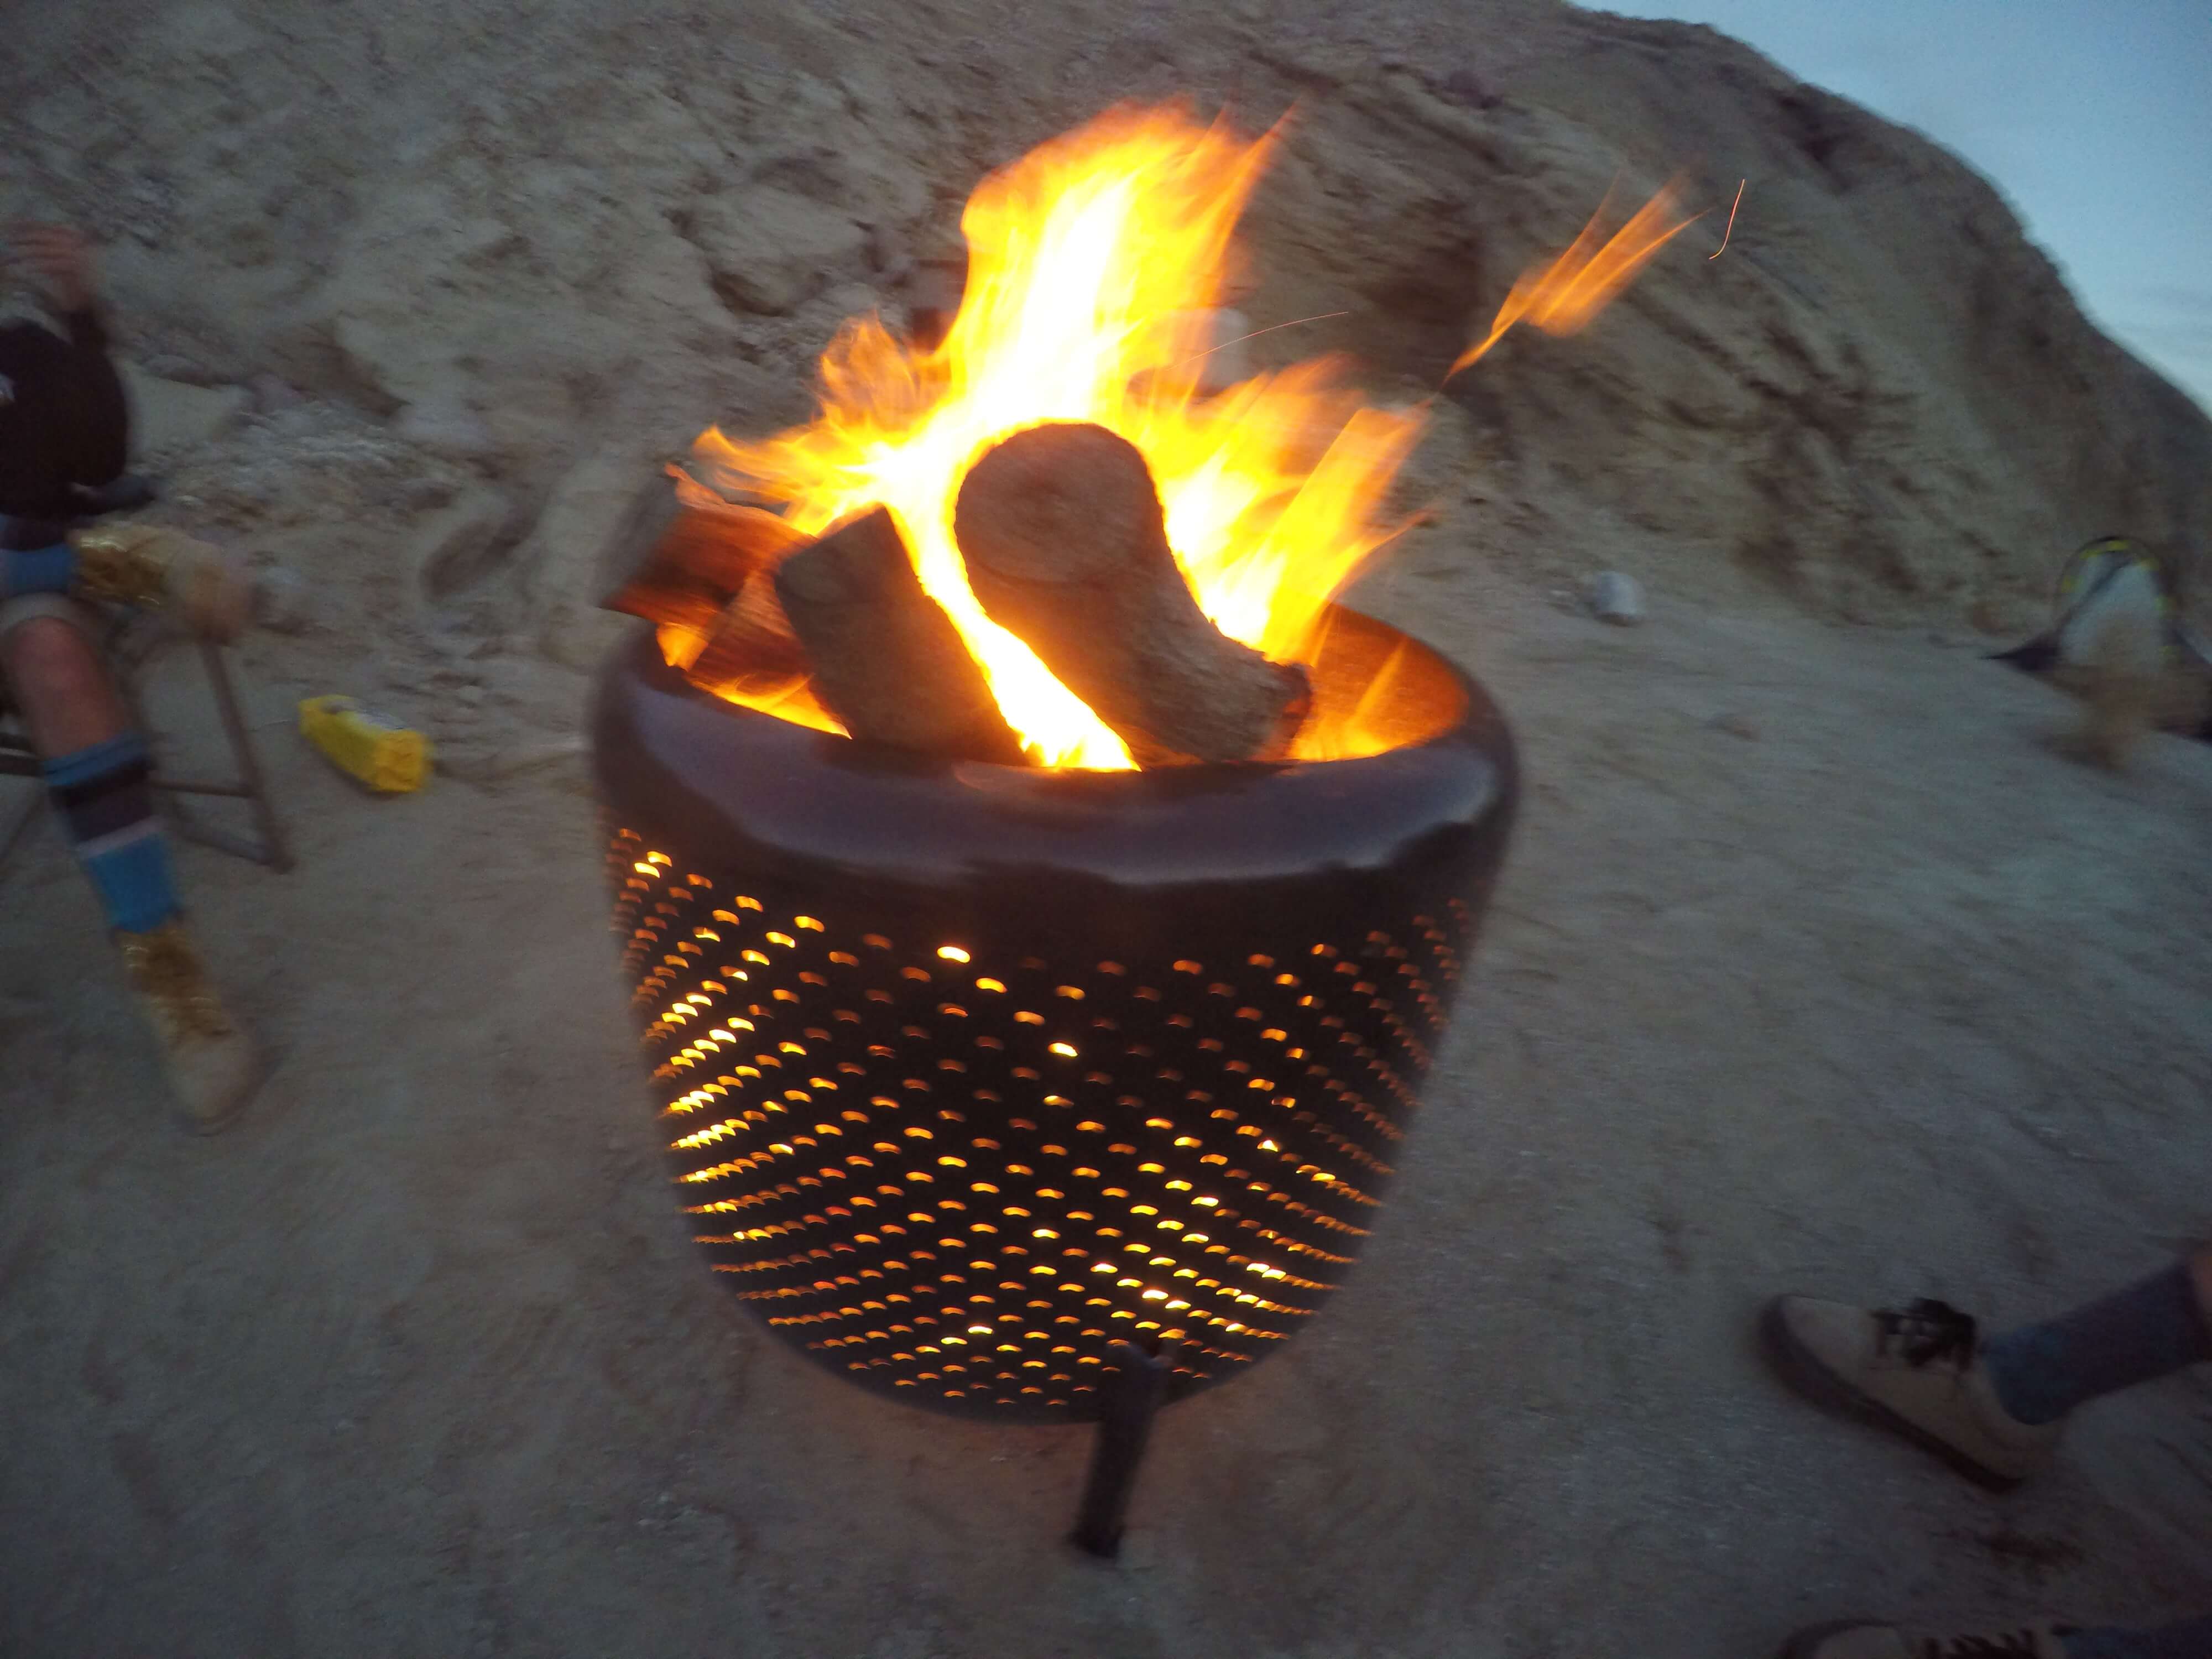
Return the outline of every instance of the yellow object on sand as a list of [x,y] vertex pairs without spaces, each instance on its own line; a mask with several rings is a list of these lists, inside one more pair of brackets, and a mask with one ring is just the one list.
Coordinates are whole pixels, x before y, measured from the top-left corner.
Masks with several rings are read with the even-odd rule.
[[428,769],[431,745],[422,732],[401,727],[372,713],[350,696],[326,696],[302,700],[299,706],[301,731],[337,766],[370,788],[383,793],[412,792],[423,785]]

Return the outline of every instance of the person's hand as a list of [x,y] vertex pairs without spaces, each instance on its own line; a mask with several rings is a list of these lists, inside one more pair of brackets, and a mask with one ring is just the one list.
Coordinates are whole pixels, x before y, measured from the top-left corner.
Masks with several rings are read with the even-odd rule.
[[30,270],[63,314],[74,314],[91,307],[96,297],[96,280],[90,244],[82,232],[71,226],[25,222],[11,227],[9,240],[12,257]]

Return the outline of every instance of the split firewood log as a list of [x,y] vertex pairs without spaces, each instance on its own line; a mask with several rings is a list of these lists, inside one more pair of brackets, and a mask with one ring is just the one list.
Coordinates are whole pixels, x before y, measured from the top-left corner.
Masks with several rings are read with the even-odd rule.
[[725,606],[706,634],[705,644],[686,671],[692,680],[708,690],[715,690],[805,677],[809,670],[805,651],[794,631],[776,594],[772,568],[756,568],[736,597]]
[[1128,441],[1093,423],[1051,423],[1021,431],[989,450],[967,473],[956,503],[955,533],[975,597],[992,618],[1024,640],[1054,673],[1127,744],[1139,765],[1276,758],[1284,754],[1310,706],[1310,684],[1302,666],[1277,663],[1220,633],[1201,611],[1168,544],[1158,492],[1143,455]]
[[602,607],[710,635],[726,608],[742,592],[749,578],[807,540],[806,537],[774,513],[741,505],[689,505],[679,496],[673,477],[658,472],[647,482],[602,546],[598,566]]
[[774,592],[813,668],[815,695],[855,738],[942,756],[1018,764],[1024,763],[1019,738],[1002,717],[986,678],[951,618],[924,590],[891,514],[880,507],[784,557],[774,572]]

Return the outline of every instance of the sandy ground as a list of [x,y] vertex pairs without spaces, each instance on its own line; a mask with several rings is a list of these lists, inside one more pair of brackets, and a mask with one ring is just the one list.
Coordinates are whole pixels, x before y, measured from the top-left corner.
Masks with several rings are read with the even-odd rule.
[[740,1316],[687,1245],[662,1182],[611,958],[580,767],[375,801],[357,794],[288,732],[291,698],[331,687],[327,646],[264,635],[245,654],[256,711],[302,861],[283,878],[190,850],[184,866],[213,954],[276,1052],[276,1070],[244,1126],[210,1144],[174,1133],[84,889],[49,827],[0,887],[0,1649],[9,1655],[1346,1656],[1763,1655],[1796,1622],[1863,1610],[2150,1619],[2212,1607],[2212,1377],[2175,1378],[2085,1412],[2057,1473],[2006,1499],[1984,1497],[1911,1450],[1808,1410],[1768,1378],[1750,1340],[1760,1299],[1786,1287],[1881,1299],[1935,1292],[2004,1318],[2051,1310],[2153,1267],[2206,1224],[2212,1007],[2212,749],[2160,738],[2117,778],[2061,762],[2043,744],[2060,701],[1952,641],[1668,602],[1638,631],[1601,629],[1527,579],[1415,544],[1362,596],[1476,667],[1514,714],[1529,778],[1522,832],[1401,1187],[1350,1292],[1270,1364],[1164,1419],[1123,1564],[1103,1568],[1061,1545],[1086,1449],[1081,1434],[944,1422],[830,1382]]

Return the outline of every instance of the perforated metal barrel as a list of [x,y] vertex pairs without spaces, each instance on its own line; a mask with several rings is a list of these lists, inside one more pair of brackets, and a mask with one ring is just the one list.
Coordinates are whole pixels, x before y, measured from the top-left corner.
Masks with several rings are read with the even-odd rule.
[[1173,1343],[1173,1398],[1237,1374],[1293,1334],[1350,1272],[1407,1146],[1407,1121],[1505,846],[1516,796],[1513,745],[1495,706],[1458,670],[1377,622],[1337,611],[1317,695],[1390,692],[1367,716],[1407,740],[1360,759],[1097,774],[929,761],[885,751],[726,703],[694,689],[645,635],[609,663],[594,722],[616,923],[680,1200],[715,1272],[777,1334],[850,1380],[933,1408],[1033,1422],[1091,1418],[1108,1346],[1118,1338]]

